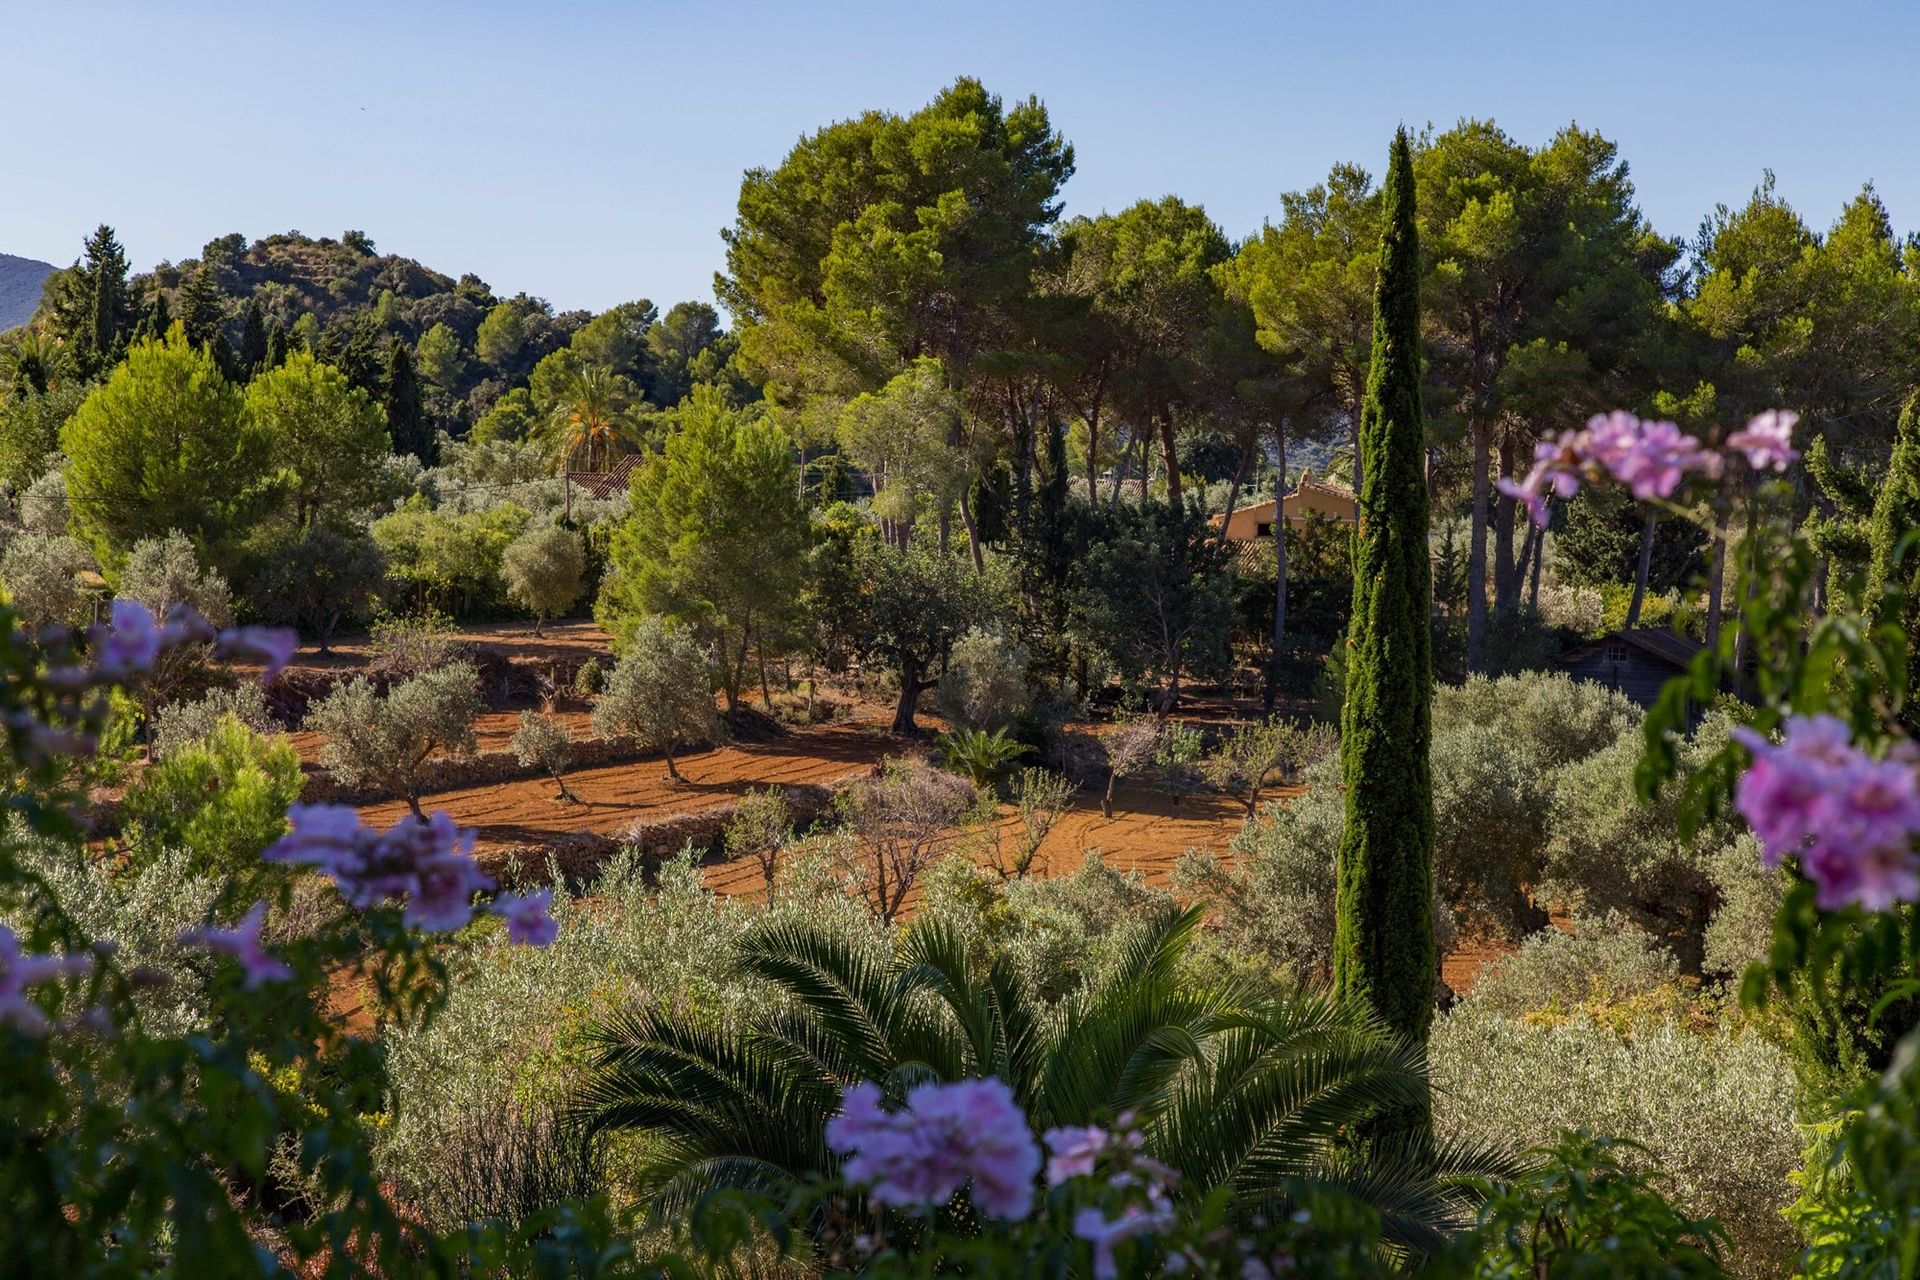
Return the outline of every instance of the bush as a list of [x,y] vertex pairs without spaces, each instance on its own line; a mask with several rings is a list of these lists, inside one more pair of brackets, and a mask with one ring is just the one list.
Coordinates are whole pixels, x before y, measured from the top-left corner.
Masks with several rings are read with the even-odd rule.
[[996,626],[992,628],[971,627],[952,647],[936,695],[942,713],[953,727],[981,730],[1003,728],[1031,707],[1031,698],[1026,679],[1029,660],[1027,651]]
[[721,731],[709,680],[708,655],[691,633],[656,616],[640,621],[626,650],[619,659],[591,716],[595,732],[604,738],[630,737],[644,750],[662,751],[670,779],[684,782],[673,755],[680,746],[717,739]]
[[451,660],[460,642],[452,620],[445,614],[430,608],[412,614],[382,618],[374,622],[370,633],[371,670],[392,677],[407,678],[440,669]]
[[597,1143],[578,1125],[568,1122],[553,1105],[529,1109],[500,1100],[450,1117],[430,1158],[413,1166],[398,1189],[407,1203],[417,1207],[436,1228],[449,1231],[487,1218],[519,1223],[571,1200],[583,1202],[604,1191],[604,1170]]
[[300,634],[315,641],[321,653],[329,652],[331,638],[342,625],[362,622],[371,615],[386,575],[386,564],[377,546],[363,533],[340,534],[325,528],[314,528],[296,540],[275,546],[249,585],[248,598],[255,612],[266,622],[294,627]]
[[[1704,962],[1705,934],[1721,900],[1714,869],[1726,851],[1741,842],[1729,819],[1705,825],[1690,839],[1682,839],[1675,810],[1679,787],[1671,784],[1654,804],[1643,807],[1636,798],[1635,773],[1642,747],[1636,735],[1625,735],[1617,743],[1565,767],[1554,781],[1551,804],[1553,823],[1542,871],[1541,892],[1586,914],[1623,913],[1654,935],[1669,939],[1685,968],[1697,972]],[[1680,749],[1683,768],[1690,771],[1725,743],[1728,725],[1722,715],[1709,716]]]
[[199,869],[239,873],[252,870],[261,852],[286,832],[286,808],[298,798],[303,780],[297,754],[284,738],[267,738],[230,715],[222,719],[208,736],[178,747],[147,769],[126,795],[125,810],[130,848],[139,862],[165,849],[185,850]]
[[229,686],[215,686],[198,699],[166,704],[156,715],[151,734],[151,745],[154,756],[159,759],[184,746],[210,738],[225,719],[232,718],[258,734],[275,733],[279,727],[268,709],[263,688],[255,681]]
[[419,803],[427,764],[435,755],[462,756],[474,751],[473,721],[484,708],[476,691],[477,673],[469,663],[455,663],[394,685],[383,698],[363,676],[339,687],[309,711],[305,726],[326,736],[318,762],[347,787],[381,786],[405,799],[416,817],[423,817]]
[[1784,1055],[1751,1030],[1723,1029],[1701,1036],[1670,1022],[1644,1022],[1625,1035],[1580,1017],[1557,1025],[1536,1025],[1487,1013],[1470,1005],[1436,1021],[1431,1041],[1436,1135],[1467,1142],[1540,1144],[1574,1128],[1638,1142],[1645,1152],[1627,1157],[1630,1168],[1660,1170],[1669,1180],[1673,1201],[1686,1213],[1717,1218],[1732,1236],[1736,1272],[1755,1276],[1784,1274],[1797,1244],[1781,1212],[1792,1197],[1786,1176],[1800,1163],[1793,1074]]
[[1678,969],[1670,952],[1619,916],[1576,922],[1572,933],[1549,928],[1525,940],[1518,951],[1494,963],[1477,978],[1466,1001],[1475,1010],[1511,1019],[1537,1013],[1562,1016],[1584,1009],[1604,1018],[1606,1006],[1625,1004],[1647,1009],[1652,1001],[1673,1009],[1681,1000]]
[[555,717],[528,709],[522,711],[519,723],[509,745],[522,767],[538,768],[552,778],[558,789],[557,799],[578,803],[578,798],[566,786],[563,775],[572,762],[572,736],[566,725]]
[[777,881],[780,858],[794,837],[792,819],[785,793],[779,786],[762,789],[751,789],[741,799],[723,828],[723,848],[728,859],[749,857],[760,867],[770,901]]
[[157,618],[163,618],[177,605],[189,605],[213,626],[224,627],[232,623],[232,602],[229,584],[217,570],[201,568],[192,540],[176,529],[159,538],[145,538],[134,544],[119,575],[118,594],[146,605]]
[[546,618],[563,615],[578,602],[585,589],[586,558],[584,545],[576,532],[556,524],[548,523],[531,526],[504,549],[500,566],[509,599],[535,614],[535,634],[539,634]]
[[576,696],[583,698],[591,698],[600,693],[605,685],[605,670],[597,657],[589,657],[576,669],[572,683],[572,688]]
[[22,492],[19,504],[19,519],[26,532],[51,537],[69,535],[67,490],[64,472],[58,469],[49,471],[35,480]]
[[0,576],[21,623],[33,629],[50,626],[79,626],[89,619],[92,596],[82,576],[94,568],[93,557],[78,541],[67,536],[24,533],[11,540],[0,558]]
[[868,908],[884,922],[895,920],[923,874],[954,845],[956,827],[972,806],[975,792],[965,780],[919,762],[889,760],[878,775],[861,778],[837,795],[835,809],[855,839],[849,862],[843,869]]

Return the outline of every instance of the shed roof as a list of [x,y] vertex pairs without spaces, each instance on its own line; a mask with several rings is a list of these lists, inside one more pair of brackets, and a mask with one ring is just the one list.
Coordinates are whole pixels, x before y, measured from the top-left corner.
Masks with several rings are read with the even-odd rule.
[[1684,669],[1704,646],[1667,628],[1636,628],[1611,631],[1578,646],[1561,655],[1561,663],[1576,661],[1608,643],[1623,642],[1633,646],[1654,659],[1678,669]]

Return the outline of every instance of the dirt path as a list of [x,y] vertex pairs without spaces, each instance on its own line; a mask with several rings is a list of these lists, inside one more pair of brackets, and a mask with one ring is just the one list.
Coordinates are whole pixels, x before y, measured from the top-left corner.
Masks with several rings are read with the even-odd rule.
[[[809,783],[828,784],[865,771],[885,755],[900,753],[903,743],[866,725],[848,724],[793,731],[771,741],[739,743],[678,757],[685,784],[668,781],[663,762],[652,760],[611,765],[569,772],[566,784],[584,803],[555,802],[552,783],[544,777],[438,792],[422,801],[425,809],[446,809],[460,825],[478,829],[480,849],[525,845],[582,832],[611,835],[633,824],[693,813],[729,803],[755,787]],[[381,826],[393,823],[408,811],[403,801],[390,801],[361,808],[367,822]]]

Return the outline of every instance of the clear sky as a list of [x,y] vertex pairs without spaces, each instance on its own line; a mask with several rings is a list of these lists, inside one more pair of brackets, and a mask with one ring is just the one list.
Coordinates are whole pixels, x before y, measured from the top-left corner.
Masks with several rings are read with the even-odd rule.
[[709,297],[742,169],[775,164],[801,134],[869,107],[911,110],[960,73],[1007,97],[1039,94],[1076,150],[1078,171],[1065,192],[1070,212],[1094,212],[1173,192],[1200,203],[1236,238],[1276,213],[1278,193],[1311,185],[1336,161],[1357,160],[1378,173],[1393,126],[1488,116],[1529,143],[1573,119],[1618,141],[1631,165],[1644,209],[1665,234],[1690,236],[1715,202],[1740,203],[1769,166],[1783,195],[1821,229],[1864,181],[1873,180],[1901,230],[1920,227],[1920,77],[1914,74],[1920,3],[1474,3],[1000,3],[694,3],[438,0],[194,3],[170,0],[0,0],[0,105],[11,125],[0,158],[0,250],[66,264],[95,223],[115,224],[137,268],[192,255],[218,234],[365,230],[381,246],[450,273],[475,271],[501,292],[530,291],[564,308]]

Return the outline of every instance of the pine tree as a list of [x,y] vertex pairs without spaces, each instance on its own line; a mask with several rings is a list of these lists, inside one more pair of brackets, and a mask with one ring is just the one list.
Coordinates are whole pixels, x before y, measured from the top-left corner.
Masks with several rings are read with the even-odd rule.
[[393,450],[399,455],[412,454],[431,466],[436,461],[437,450],[431,424],[424,410],[421,388],[415,372],[410,351],[403,340],[395,339],[390,346],[383,398]]
[[91,305],[86,343],[89,356],[97,368],[105,368],[117,363],[123,353],[128,329],[127,284],[128,262],[112,228],[102,223],[85,244],[86,274],[91,294]]
[[164,340],[173,322],[166,292],[155,280],[151,286],[151,300],[148,308],[138,327],[136,336],[143,340]]
[[267,351],[265,368],[269,370],[281,367],[286,362],[289,352],[289,336],[287,331],[277,318],[270,324],[267,334]]
[[257,299],[249,299],[243,313],[240,343],[238,351],[238,362],[243,379],[250,378],[268,367],[268,337],[264,313]]
[[[1421,377],[1419,257],[1410,144],[1403,128],[1396,137],[1384,190],[1386,216],[1374,302],[1371,366],[1361,413],[1361,524],[1355,536],[1353,609],[1346,649],[1347,677],[1341,725],[1346,817],[1337,866],[1335,973],[1339,995],[1367,1003],[1392,1029],[1416,1041],[1426,1040],[1434,1006],[1437,960],[1432,918],[1434,822],[1429,754],[1431,686],[1431,590]],[[1424,1130],[1425,1116],[1398,1122]]]
[[206,348],[218,338],[223,337],[226,317],[223,296],[211,272],[203,265],[184,280],[177,294],[179,317],[188,343],[195,348]]
[[1920,394],[1909,399],[1897,423],[1895,444],[1873,506],[1869,528],[1870,556],[1865,600],[1886,620],[1901,623],[1908,642],[1908,696],[1902,716],[1910,731],[1920,732],[1920,545],[1901,546],[1904,537],[1920,527]]

